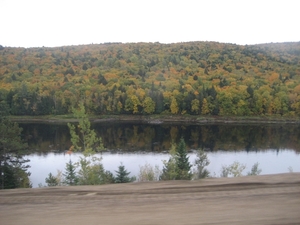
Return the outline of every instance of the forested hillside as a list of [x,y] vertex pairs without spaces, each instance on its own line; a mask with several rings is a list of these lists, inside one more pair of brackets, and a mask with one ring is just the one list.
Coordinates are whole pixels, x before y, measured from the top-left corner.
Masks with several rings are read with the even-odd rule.
[[282,43],[244,46],[211,42],[191,42],[171,44],[149,43],[132,43],[127,44],[117,43],[97,44],[51,48],[14,48],[0,46],[0,100],[9,107],[12,115],[33,115],[66,114],[71,112],[71,107],[83,101],[88,112],[96,115],[103,114],[175,114],[249,116],[267,116],[271,115],[286,116],[300,116],[300,43]]

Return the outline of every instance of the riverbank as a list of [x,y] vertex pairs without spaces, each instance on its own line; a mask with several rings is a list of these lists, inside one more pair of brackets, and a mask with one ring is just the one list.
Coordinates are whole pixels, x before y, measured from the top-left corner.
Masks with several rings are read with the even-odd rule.
[[299,208],[300,200],[300,185],[299,172],[273,175],[251,176],[232,178],[205,179],[192,181],[141,182],[137,183],[104,185],[96,186],[75,186],[27,189],[0,190],[0,217],[3,224],[21,225],[26,224],[36,225],[40,224],[49,225],[63,224],[67,225],[92,224],[134,225],[151,224],[177,225],[182,224],[227,224],[236,225],[243,224],[247,225],[254,224],[260,225],[267,224],[298,224],[300,220]]
[[[242,117],[208,116],[179,115],[113,115],[93,115],[89,117],[91,122],[96,123],[121,122],[131,123],[154,124],[219,124],[275,124],[279,123],[286,124],[300,124],[300,118],[294,117],[295,118],[279,117]],[[50,115],[48,116],[10,116],[11,120],[16,122],[45,123],[62,123],[75,122],[78,120],[70,115],[58,115],[56,116]]]

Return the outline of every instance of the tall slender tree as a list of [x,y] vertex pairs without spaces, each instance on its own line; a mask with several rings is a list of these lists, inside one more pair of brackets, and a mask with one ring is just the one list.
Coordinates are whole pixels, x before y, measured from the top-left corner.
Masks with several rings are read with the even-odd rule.
[[75,151],[79,151],[84,153],[83,154],[86,156],[90,156],[104,149],[101,138],[97,137],[96,132],[92,129],[91,128],[91,124],[89,120],[88,116],[85,111],[85,108],[82,102],[81,104],[80,102],[79,109],[73,109],[74,116],[78,119],[78,123],[76,127],[74,124],[68,123],[69,130],[70,130],[72,146],[71,149]]
[[177,177],[177,171],[176,148],[176,144],[174,143],[173,142],[171,148],[169,151],[170,157],[168,161],[167,160],[163,160],[164,168],[163,166],[162,174],[161,174],[159,179],[162,180],[175,180]]
[[14,123],[9,120],[6,113],[7,113],[3,107],[4,105],[0,103],[0,189],[15,188],[27,188],[32,186],[29,179],[30,174],[27,170],[30,166],[26,164],[30,161],[23,158],[26,150],[28,146],[21,138],[21,133],[22,129],[18,125],[17,123]]
[[79,180],[76,172],[76,167],[70,159],[69,163],[66,163],[65,173],[63,174],[64,176],[64,183],[68,185],[77,185]]
[[199,149],[197,152],[197,158],[196,158],[194,163],[196,167],[195,171],[194,172],[194,179],[200,179],[205,178],[209,176],[209,172],[205,167],[209,165],[210,163],[209,158],[208,160],[207,154],[203,151],[205,150]]
[[189,157],[187,155],[186,146],[185,142],[183,138],[181,138],[179,143],[176,148],[176,159],[177,171],[177,175],[176,179],[181,180],[187,180],[191,179],[192,174],[191,171],[190,172],[192,166],[189,161]]

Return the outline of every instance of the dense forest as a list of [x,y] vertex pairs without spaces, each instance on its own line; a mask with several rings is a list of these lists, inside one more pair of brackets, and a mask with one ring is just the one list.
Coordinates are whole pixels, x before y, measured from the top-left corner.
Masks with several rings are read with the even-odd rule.
[[114,114],[177,114],[235,116],[286,116],[293,117],[300,116],[300,42],[294,43],[275,43],[256,45],[240,45],[210,42],[189,42],[185,43],[164,44],[156,43],[113,43],[58,47],[52,48],[16,48],[0,46],[0,100],[2,104],[6,104],[12,115],[50,115],[67,114],[71,112],[72,107],[77,106],[79,102],[83,102],[88,113],[97,115]]

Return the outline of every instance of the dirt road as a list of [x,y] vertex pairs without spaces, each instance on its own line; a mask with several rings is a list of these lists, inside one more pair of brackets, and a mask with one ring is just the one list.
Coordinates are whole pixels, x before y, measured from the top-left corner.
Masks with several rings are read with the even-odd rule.
[[128,225],[159,224],[169,225],[184,224],[228,224],[232,225],[239,224],[266,224],[271,225],[300,224],[300,173],[258,176],[252,177],[207,179],[198,181],[179,181],[104,185],[98,186],[60,187],[31,189],[0,190],[0,225],[48,225],[53,224],[57,225],[98,224]]

